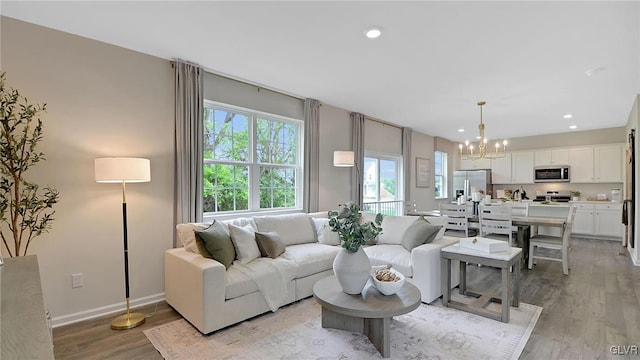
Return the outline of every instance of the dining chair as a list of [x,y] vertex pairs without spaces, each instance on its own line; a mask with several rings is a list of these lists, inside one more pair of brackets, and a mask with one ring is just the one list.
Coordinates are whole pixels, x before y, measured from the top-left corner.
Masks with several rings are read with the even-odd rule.
[[[562,262],[563,272],[565,275],[569,275],[569,260],[568,253],[570,249],[570,241],[576,210],[576,206],[572,205],[569,210],[565,226],[564,227],[561,236],[539,235],[535,236],[530,239],[529,250],[528,268],[531,269],[538,259],[557,261]],[[554,253],[546,252],[541,252],[540,249],[549,249]]]
[[480,205],[479,210],[480,236],[507,241],[510,247],[512,246],[513,231],[512,230],[512,210],[510,206]]
[[440,204],[440,214],[443,216],[447,216],[448,220],[445,226],[446,230],[463,231],[465,237],[469,237],[468,227],[467,204],[460,205],[454,204]]

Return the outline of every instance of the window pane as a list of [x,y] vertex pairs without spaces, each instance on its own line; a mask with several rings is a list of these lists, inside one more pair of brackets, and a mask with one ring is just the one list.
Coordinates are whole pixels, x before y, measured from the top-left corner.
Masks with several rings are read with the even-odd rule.
[[280,168],[260,166],[260,190],[260,209],[282,208],[293,207],[296,205],[295,172],[295,168]]
[[204,158],[209,159],[239,161],[249,161],[249,124],[250,118],[247,114],[237,113],[221,109],[205,108],[204,115]]
[[437,198],[442,197],[442,189],[443,191],[442,182],[442,177],[438,175],[436,175],[435,180],[435,197]]
[[380,162],[380,187],[381,185],[380,194],[380,201],[390,201],[397,200],[396,192],[397,186],[396,182],[398,177],[397,170],[397,161],[381,159]]
[[377,159],[365,157],[364,159],[363,182],[363,202],[369,202],[378,201],[378,163]]
[[443,164],[442,157],[442,153],[436,151],[435,154],[434,158],[435,158],[434,164],[435,166],[435,175],[443,175],[442,172],[442,162]]
[[294,124],[262,118],[258,118],[257,123],[257,162],[261,163],[284,164],[292,165],[296,164],[297,146],[297,132],[298,126]]
[[248,183],[248,166],[215,164],[205,164],[203,171],[203,204],[204,212],[214,212],[244,210],[248,209]]

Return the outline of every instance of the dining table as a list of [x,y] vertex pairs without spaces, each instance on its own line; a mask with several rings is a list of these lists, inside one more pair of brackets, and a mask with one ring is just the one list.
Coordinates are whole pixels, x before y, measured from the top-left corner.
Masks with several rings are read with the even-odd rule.
[[[512,215],[512,225],[517,228],[516,237],[516,246],[523,249],[523,264],[528,264],[529,246],[531,235],[531,226],[537,226],[554,227],[563,230],[566,225],[566,218],[538,216],[516,215]],[[479,217],[475,214],[468,214],[468,223],[470,229],[479,230]],[[425,216],[440,216],[440,210],[428,210],[426,211],[416,211],[406,215]]]

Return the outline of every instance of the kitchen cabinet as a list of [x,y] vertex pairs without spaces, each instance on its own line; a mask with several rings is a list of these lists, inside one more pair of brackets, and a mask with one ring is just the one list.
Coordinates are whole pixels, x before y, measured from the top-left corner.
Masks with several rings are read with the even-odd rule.
[[505,157],[491,160],[492,180],[492,184],[533,184],[534,153],[530,151],[526,151],[524,152],[512,152],[505,154]]
[[594,234],[596,235],[614,237],[623,237],[623,227],[621,220],[622,204],[595,204],[594,209],[595,209]]
[[479,159],[475,160],[465,159],[460,159],[460,170],[474,170],[487,169],[491,169],[491,160],[489,159]]
[[612,237],[619,238],[623,236],[623,227],[621,220],[622,204],[616,203],[576,203],[577,208],[572,231],[573,234],[606,237]]
[[544,166],[565,165],[569,165],[569,149],[544,149],[542,150],[538,150],[534,152],[534,166]]
[[623,154],[621,144],[612,144],[608,145],[601,145],[590,147],[571,148],[569,151],[569,159],[571,183],[609,183],[622,182],[622,174]]
[[591,235],[594,233],[593,218],[593,204],[576,204],[576,212],[573,226],[572,230],[572,234],[578,234]]

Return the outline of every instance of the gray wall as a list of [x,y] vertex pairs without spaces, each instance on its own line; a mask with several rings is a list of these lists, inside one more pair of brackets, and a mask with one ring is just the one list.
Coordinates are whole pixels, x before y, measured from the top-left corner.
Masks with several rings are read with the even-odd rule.
[[582,131],[576,131],[564,133],[524,137],[508,139],[509,143],[507,147],[508,151],[526,150],[557,147],[566,147],[584,145],[591,145],[613,143],[620,143],[625,142],[626,137],[625,132],[625,127],[610,128]]
[[[640,241],[640,204],[638,204],[638,200],[640,192],[640,186],[638,186],[640,175],[639,177],[640,169],[640,135],[639,131],[640,119],[640,95],[637,95],[629,116],[628,122],[625,128],[626,134],[630,133],[632,129],[636,129],[636,140],[635,147],[636,165],[635,174],[636,182],[635,186],[636,198],[634,199],[635,211],[635,227],[634,231],[635,245],[632,249],[629,243],[628,250],[633,260],[636,265],[640,265],[640,254],[639,250],[640,246],[637,241]],[[624,197],[629,199],[630,195]]]
[[[34,103],[48,102],[48,112],[43,116],[44,138],[41,148],[47,159],[27,174],[28,178],[42,185],[50,184],[61,192],[51,232],[33,240],[29,253],[38,255],[46,307],[58,323],[122,308],[124,300],[121,188],[118,184],[99,184],[94,181],[94,158],[106,156],[132,156],[150,158],[152,182],[128,185],[127,192],[129,229],[131,294],[134,304],[163,298],[163,252],[173,244],[173,187],[174,183],[173,118],[174,111],[173,72],[168,61],[80,37],[7,18],[2,18],[1,29],[2,40],[1,63],[9,84],[18,89]],[[83,273],[85,287],[71,289],[71,273]]]

